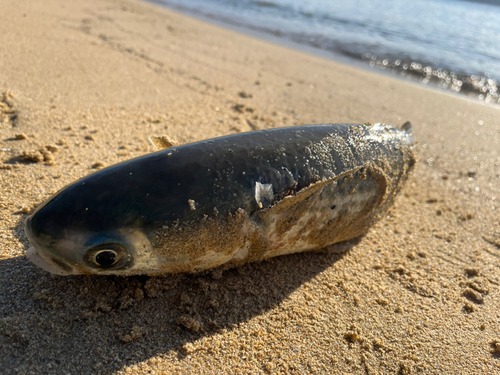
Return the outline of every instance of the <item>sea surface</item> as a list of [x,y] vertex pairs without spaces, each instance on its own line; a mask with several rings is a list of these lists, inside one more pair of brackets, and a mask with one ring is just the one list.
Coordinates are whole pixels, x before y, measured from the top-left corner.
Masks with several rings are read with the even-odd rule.
[[457,92],[472,95],[488,102],[500,103],[500,0],[468,1],[464,0],[249,0],[149,0],[178,11],[255,32],[286,42],[293,42],[331,54],[332,58],[342,55],[362,61],[369,65],[410,77]]

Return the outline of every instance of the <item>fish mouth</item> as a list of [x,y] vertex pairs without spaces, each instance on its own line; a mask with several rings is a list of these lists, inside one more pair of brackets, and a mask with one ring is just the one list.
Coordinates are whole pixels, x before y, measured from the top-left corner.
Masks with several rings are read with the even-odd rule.
[[27,251],[26,256],[28,259],[30,261],[38,267],[52,274],[63,276],[67,276],[73,274],[73,272],[70,272],[63,269],[58,265],[54,263],[51,259],[44,258],[37,250],[33,245]]
[[31,245],[27,251],[26,256],[28,259],[30,261],[38,267],[52,274],[63,276],[78,274],[78,272],[75,272],[73,268],[59,260],[52,257],[47,256],[44,251],[39,248],[41,247],[38,243],[32,231],[31,224],[31,217],[28,217],[25,223],[25,232],[29,241]]

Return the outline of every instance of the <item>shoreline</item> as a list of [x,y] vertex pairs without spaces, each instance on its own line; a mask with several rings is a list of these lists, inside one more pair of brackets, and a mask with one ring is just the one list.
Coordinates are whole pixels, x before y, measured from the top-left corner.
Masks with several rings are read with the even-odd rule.
[[[500,108],[457,96],[262,41],[137,0],[50,0],[26,3],[6,0],[0,26],[0,235],[0,368],[9,373],[149,374],[234,373],[278,374],[283,373],[466,373],[491,374],[500,370],[500,327],[497,304],[500,299]],[[59,189],[103,167],[156,151],[148,141],[149,135],[166,135],[182,144],[245,131],[317,123],[386,123],[398,126],[411,120],[419,161],[391,210],[345,253],[337,254],[335,249],[282,256],[220,272],[159,277],[52,276],[30,263],[25,255],[29,245],[22,226],[28,214]]]
[[319,46],[301,42],[287,35],[278,35],[274,32],[250,25],[242,26],[210,13],[199,12],[182,6],[176,6],[153,0],[142,0],[144,1],[204,22],[208,22],[217,26],[268,42],[352,66],[377,74],[385,74],[406,81],[415,82],[422,86],[463,96],[471,100],[482,102],[493,105],[500,105],[500,82],[494,78],[490,81],[490,76],[473,74],[458,73],[446,68],[434,67],[428,62],[406,58],[404,59],[390,58],[386,56],[377,56],[369,53],[357,54],[348,51],[325,49]]

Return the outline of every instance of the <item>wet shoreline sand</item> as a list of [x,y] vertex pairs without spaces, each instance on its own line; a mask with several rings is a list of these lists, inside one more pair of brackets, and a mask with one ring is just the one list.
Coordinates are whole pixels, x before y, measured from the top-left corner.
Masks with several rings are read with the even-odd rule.
[[[205,5],[209,8],[195,7],[193,3],[179,4],[170,1],[152,0],[152,4],[159,4],[167,8],[219,26],[273,43],[350,65],[380,74],[385,73],[437,89],[461,95],[473,100],[483,100],[487,103],[500,104],[500,88],[498,77],[490,75],[494,69],[488,73],[470,70],[473,62],[462,54],[460,61],[469,63],[469,69],[441,63],[432,58],[420,56],[404,47],[405,52],[383,51],[388,46],[374,45],[366,45],[362,42],[347,42],[341,38],[334,38],[325,31],[329,28],[324,24],[318,29],[325,28],[323,32],[315,33],[313,25],[297,24],[292,28],[271,23],[265,24],[258,21],[260,17],[256,13],[249,17],[248,12],[255,12],[255,5],[264,9],[278,5],[271,2],[259,2],[239,4],[242,18],[235,19],[226,13],[227,9],[210,1]],[[284,12],[278,20],[304,16],[303,12],[290,10],[295,8],[293,2],[288,6],[278,6]],[[329,7],[318,7],[317,14],[309,13],[307,17],[329,18],[330,12],[322,13]],[[340,6],[341,24],[348,25],[345,10]],[[397,40],[400,35],[408,34],[403,30],[395,31],[393,26],[390,31]],[[369,26],[358,19],[352,21],[359,26]],[[430,38],[432,33],[429,29],[420,38]],[[426,20],[429,26],[440,19],[432,18]],[[453,40],[453,35],[441,36],[441,40]],[[428,40],[428,49],[434,50],[433,41]],[[463,33],[455,36],[463,39],[468,37]],[[370,17],[370,21],[381,21],[376,17]],[[436,35],[440,35],[439,30],[433,30]],[[365,9],[365,15],[373,9]],[[360,33],[358,37],[368,33],[366,29],[364,33]],[[449,51],[439,50],[441,55]],[[390,8],[386,8],[385,13],[390,12]],[[414,8],[414,12],[423,13]],[[352,9],[361,4],[356,3]],[[340,21],[334,18],[333,23]],[[339,35],[346,30],[338,31]],[[413,13],[406,8],[408,14]],[[382,50],[375,52],[373,48]]]
[[[2,373],[364,373],[494,373],[500,371],[499,295],[500,277],[500,216],[497,208],[500,197],[499,108],[489,106],[260,41],[141,2],[116,0],[67,2],[52,0],[31,3],[5,2],[0,24],[0,185],[0,368]],[[22,227],[26,214],[59,188],[102,167],[154,151],[147,138],[152,134],[166,134],[182,143],[255,129],[327,122],[382,122],[398,125],[411,120],[418,145],[419,163],[391,212],[346,253],[330,251],[289,255],[223,272],[158,278],[54,277],[35,267],[23,256],[28,246]]]

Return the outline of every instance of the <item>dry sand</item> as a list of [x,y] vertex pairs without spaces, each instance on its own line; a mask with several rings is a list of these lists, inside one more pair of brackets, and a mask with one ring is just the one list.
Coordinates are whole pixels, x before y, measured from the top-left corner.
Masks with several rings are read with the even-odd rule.
[[[26,1],[3,0],[0,15],[0,185],[0,374],[216,373],[368,373],[485,374],[500,373],[500,152],[500,110],[494,107],[256,40],[142,2],[122,0]],[[253,129],[326,122],[384,122],[399,125],[411,119],[419,149],[420,162],[394,208],[359,243],[343,255],[321,252],[285,256],[223,272],[160,278],[54,277],[30,264],[24,256],[28,243],[21,227],[27,213],[58,189],[98,168],[153,151],[147,140],[151,134],[165,134],[183,143]]]

